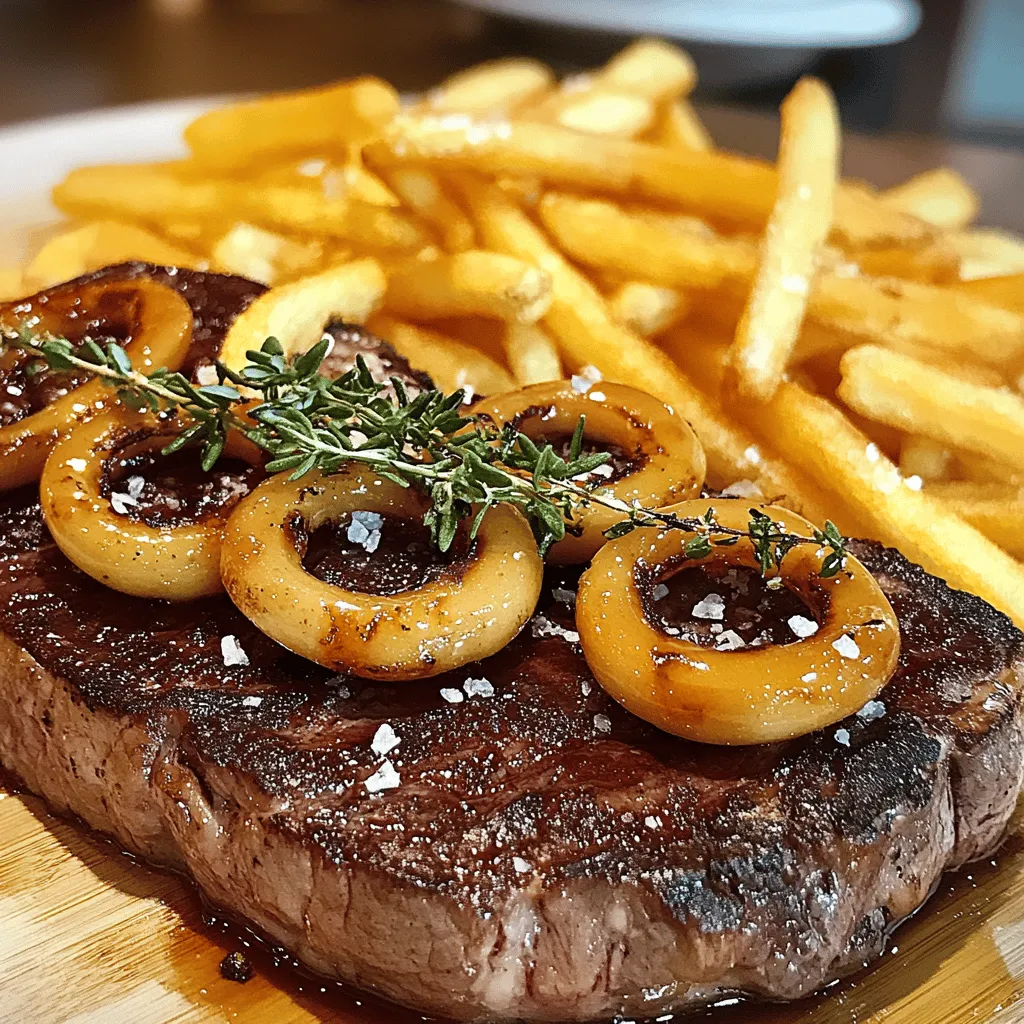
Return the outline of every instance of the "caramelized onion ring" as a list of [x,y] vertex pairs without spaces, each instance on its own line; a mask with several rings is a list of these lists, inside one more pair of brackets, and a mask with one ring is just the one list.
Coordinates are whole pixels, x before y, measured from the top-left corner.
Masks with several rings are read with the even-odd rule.
[[[83,286],[72,309],[64,313],[48,308],[45,293],[36,299],[0,304],[0,334],[15,334],[25,327],[74,340],[81,336],[87,318],[101,320],[131,336],[125,347],[136,369],[146,374],[164,366],[175,371],[184,360],[191,342],[193,319],[188,303],[169,287],[144,279],[118,282],[97,282]],[[87,421],[115,401],[104,381],[93,378],[39,411],[0,429],[0,489],[11,489],[38,479],[48,455],[61,435],[74,424]]]
[[[114,511],[101,489],[105,466],[112,458],[165,447],[177,432],[173,423],[148,414],[134,413],[120,407],[77,426],[59,441],[44,465],[40,485],[40,495],[45,522],[59,547],[74,564],[107,587],[138,597],[185,601],[221,592],[220,567],[221,537],[231,509],[209,511],[196,521],[178,526],[155,527]],[[258,450],[233,430],[228,436],[226,453],[255,465],[262,464]]]
[[420,521],[429,504],[421,494],[377,477],[370,470],[353,468],[331,476],[314,475],[291,483],[281,475],[265,481],[240,503],[228,522],[222,556],[222,574],[227,592],[240,610],[270,636],[294,652],[327,667],[367,678],[406,680],[429,677],[489,656],[508,644],[532,614],[540,592],[543,568],[529,525],[517,510],[507,505],[492,508],[485,517],[476,541],[462,560],[433,581],[386,597],[327,584],[304,571],[296,527],[300,519],[308,533],[351,512],[360,510]]
[[[604,382],[593,385],[587,393],[580,393],[567,381],[538,384],[481,401],[472,412],[489,417],[498,426],[510,422],[532,439],[572,435],[581,416],[586,416],[585,440],[597,445],[615,444],[640,465],[608,486],[609,493],[622,501],[654,508],[696,496],[704,482],[706,465],[703,449],[689,425],[669,408],[648,394],[623,385]],[[626,517],[622,513],[592,504],[578,511],[579,536],[569,535],[552,547],[548,560],[562,564],[587,562],[605,542],[604,531]]]
[[[736,745],[772,742],[807,734],[856,712],[882,689],[895,669],[900,649],[899,626],[889,602],[867,569],[850,555],[843,571],[829,579],[819,577],[825,553],[813,545],[798,545],[784,557],[781,574],[785,585],[819,613],[819,629],[813,636],[790,644],[747,648],[724,653],[659,631],[647,618],[634,569],[644,562],[654,583],[696,563],[682,557],[685,542],[693,536],[685,531],[642,528],[603,547],[582,579],[576,605],[577,624],[586,660],[603,688],[630,711],[670,733],[706,743]],[[720,526],[745,530],[749,519],[748,503],[733,499],[688,501],[670,509],[683,517],[701,516],[712,507]],[[758,568],[751,543],[742,539],[735,546],[715,547],[707,559],[728,565]],[[790,531],[809,534],[811,523],[784,509],[762,505],[761,510]]]

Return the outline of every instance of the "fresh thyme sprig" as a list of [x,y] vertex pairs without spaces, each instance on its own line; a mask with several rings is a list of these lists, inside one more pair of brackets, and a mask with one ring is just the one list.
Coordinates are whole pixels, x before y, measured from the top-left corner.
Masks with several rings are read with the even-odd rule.
[[685,546],[685,556],[699,561],[714,549],[749,538],[764,576],[780,566],[786,554],[799,544],[814,544],[829,551],[820,570],[825,578],[840,572],[846,557],[845,540],[832,522],[808,536],[790,533],[761,511],[752,508],[746,530],[723,527],[711,511],[697,519],[623,503],[590,473],[610,459],[609,454],[584,452],[584,422],[581,417],[564,458],[549,444],[539,445],[509,424],[499,428],[484,420],[463,414],[464,394],[424,390],[412,394],[397,377],[384,384],[374,379],[360,356],[354,368],[333,380],[319,373],[333,340],[328,336],[289,363],[277,339],[268,339],[260,350],[247,352],[248,364],[239,373],[217,363],[217,384],[195,385],[182,374],[160,369],[148,376],[137,371],[122,346],[88,340],[76,347],[64,338],[34,336],[24,331],[3,341],[41,359],[57,371],[80,370],[106,381],[129,408],[184,413],[192,422],[163,450],[168,454],[191,444],[200,445],[203,470],[209,470],[223,453],[229,430],[237,430],[269,454],[268,472],[288,472],[294,480],[315,469],[331,474],[347,463],[362,463],[403,487],[413,486],[428,494],[431,504],[424,520],[440,550],[449,550],[462,520],[472,515],[471,536],[475,535],[489,507],[508,503],[520,509],[530,522],[541,554],[576,528],[578,510],[591,504],[621,512],[626,518],[606,533],[610,540],[642,527],[684,530],[693,534]]

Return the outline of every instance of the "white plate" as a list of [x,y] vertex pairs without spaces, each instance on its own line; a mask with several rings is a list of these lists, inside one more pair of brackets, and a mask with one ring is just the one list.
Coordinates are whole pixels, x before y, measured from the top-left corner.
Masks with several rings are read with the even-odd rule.
[[540,22],[634,34],[641,33],[665,35],[695,42],[735,45],[828,48],[879,45],[899,41],[915,33],[922,13],[917,0],[574,0],[455,0],[460,3],[483,10]]
[[5,155],[0,164],[0,267],[19,261],[32,235],[53,222],[59,215],[49,201],[50,190],[74,167],[90,164],[171,159],[185,154],[181,133],[190,120],[221,101],[205,98],[127,106],[24,123],[0,129],[0,151]]

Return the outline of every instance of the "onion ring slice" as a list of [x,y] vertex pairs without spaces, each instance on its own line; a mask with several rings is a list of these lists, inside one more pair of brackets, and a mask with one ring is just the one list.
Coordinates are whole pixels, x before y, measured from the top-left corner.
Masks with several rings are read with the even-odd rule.
[[543,566],[527,521],[515,508],[504,504],[490,509],[466,558],[436,579],[386,597],[328,584],[304,571],[301,535],[358,510],[420,521],[430,504],[423,495],[378,477],[368,469],[350,467],[330,476],[311,474],[294,483],[279,475],[264,482],[237,506],[226,527],[221,566],[225,589],[238,608],[268,635],[292,651],[329,668],[367,678],[401,681],[429,677],[484,658],[505,646],[530,618],[540,593]]
[[[729,651],[712,650],[658,629],[648,620],[634,570],[640,562],[656,581],[700,562],[683,558],[684,545],[694,535],[686,531],[643,528],[604,546],[582,578],[576,604],[577,625],[586,659],[601,686],[630,711],[671,734],[706,743],[732,745],[774,742],[810,733],[855,713],[887,684],[897,663],[900,647],[899,623],[887,599],[867,569],[851,555],[839,575],[821,579],[820,570],[826,553],[812,545],[798,545],[783,558],[782,582],[816,611],[820,625],[814,636],[792,643]],[[720,526],[746,530],[750,504],[733,499],[687,501],[669,509],[682,517],[699,517],[712,508]],[[742,540],[730,547],[714,547],[707,560],[758,569],[751,542]],[[771,506],[758,508],[791,532],[809,532],[813,525],[791,511]]]
[[[163,366],[174,371],[184,362],[192,337],[193,316],[187,302],[171,288],[146,279],[117,282],[100,281],[82,286],[70,310],[55,310],[47,305],[47,292],[33,298],[0,305],[0,334],[15,334],[25,327],[59,336],[80,337],[90,315],[117,327],[132,337],[125,347],[136,369],[147,374]],[[38,479],[48,456],[60,436],[77,423],[85,422],[117,401],[103,380],[91,379],[44,408],[0,429],[0,489],[12,489]]]
[[[609,494],[627,503],[639,502],[644,507],[655,508],[697,496],[704,482],[706,467],[704,451],[690,426],[670,408],[644,392],[623,385],[606,382],[595,384],[586,392],[577,391],[568,380],[538,384],[481,401],[472,410],[476,414],[485,416],[499,426],[510,422],[532,439],[572,436],[581,416],[586,416],[584,439],[599,446],[614,444],[635,460],[636,467],[608,486]],[[568,535],[552,547],[548,560],[562,565],[588,561],[605,542],[604,531],[627,517],[623,513],[591,503],[577,512],[578,535]]]

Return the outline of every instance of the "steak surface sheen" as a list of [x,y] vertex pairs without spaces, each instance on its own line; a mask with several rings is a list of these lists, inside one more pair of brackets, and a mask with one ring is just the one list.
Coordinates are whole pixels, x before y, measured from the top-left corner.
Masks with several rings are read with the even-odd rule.
[[[615,705],[592,679],[572,631],[572,609],[555,601],[550,580],[534,621],[512,645],[489,661],[425,682],[384,685],[334,677],[280,648],[220,597],[178,606],[114,594],[75,569],[49,540],[32,490],[0,498],[0,761],[60,811],[73,813],[149,860],[186,870],[213,902],[256,925],[315,969],[422,1010],[466,1020],[602,1020],[617,1014],[648,1018],[739,992],[779,999],[801,996],[879,956],[888,930],[923,903],[943,870],[988,854],[998,845],[1020,789],[1024,754],[1020,709],[1024,638],[1003,615],[873,543],[857,542],[852,549],[881,583],[901,622],[902,650],[898,671],[877,701],[835,728],[791,742],[736,750],[707,747],[666,736]],[[397,787],[372,794],[365,785],[383,761],[370,744],[384,722],[401,740],[387,755],[401,779]],[[222,637],[235,636],[250,664],[226,668],[220,646]],[[462,691],[455,704],[441,690]]]

